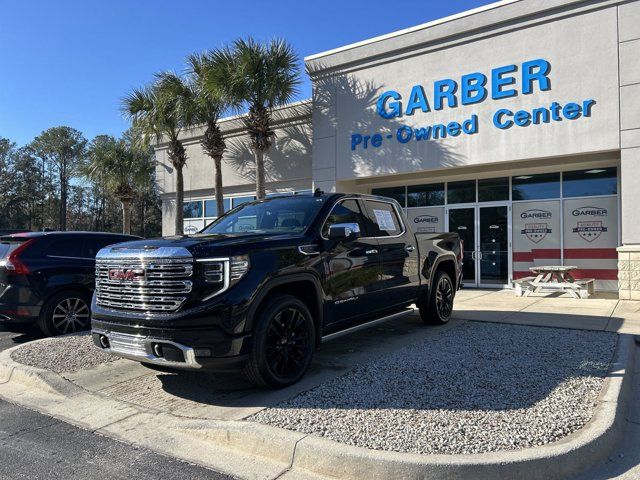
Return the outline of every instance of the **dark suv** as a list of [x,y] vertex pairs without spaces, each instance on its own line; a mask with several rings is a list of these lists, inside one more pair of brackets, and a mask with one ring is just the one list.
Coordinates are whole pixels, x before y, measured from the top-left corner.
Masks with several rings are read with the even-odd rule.
[[0,322],[9,328],[17,326],[21,327],[37,324],[45,335],[50,336],[82,330],[89,326],[91,297],[94,288],[95,258],[97,252],[105,246],[140,238],[128,235],[88,232],[30,232],[0,236]]

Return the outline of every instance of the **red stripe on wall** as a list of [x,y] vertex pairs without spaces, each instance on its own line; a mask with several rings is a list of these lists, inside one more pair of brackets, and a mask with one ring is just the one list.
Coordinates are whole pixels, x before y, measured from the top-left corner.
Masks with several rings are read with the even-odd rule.
[[532,262],[536,259],[560,259],[561,257],[560,249],[535,249],[528,252],[513,252],[513,261],[526,262]]
[[[572,276],[577,279],[588,278],[593,278],[597,280],[618,280],[618,269],[579,269],[571,272]],[[513,276],[514,280],[535,275],[532,271],[514,271]]]
[[618,280],[618,269],[579,269],[571,272],[572,276],[577,279],[584,278],[593,278],[597,280]]
[[616,248],[569,248],[564,250],[564,257],[567,259],[616,259],[617,261],[618,256]]

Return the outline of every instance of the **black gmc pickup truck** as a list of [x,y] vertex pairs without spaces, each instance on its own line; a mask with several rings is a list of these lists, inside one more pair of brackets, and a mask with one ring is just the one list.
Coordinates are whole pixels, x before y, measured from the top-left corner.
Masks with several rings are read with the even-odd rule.
[[450,319],[455,293],[461,282],[462,247],[456,233],[413,234],[398,203],[388,198],[353,194],[317,194],[277,197],[241,205],[222,216],[196,235],[126,242],[100,250],[96,258],[96,288],[92,304],[92,338],[98,348],[154,367],[213,370],[241,370],[255,384],[276,388],[289,385],[300,379],[308,368],[315,348],[328,339],[413,312],[414,303],[425,323],[444,324]]

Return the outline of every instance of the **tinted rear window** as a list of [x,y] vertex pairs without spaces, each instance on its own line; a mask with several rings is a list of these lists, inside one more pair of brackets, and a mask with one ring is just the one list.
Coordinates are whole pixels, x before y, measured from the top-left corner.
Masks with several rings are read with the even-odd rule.
[[23,240],[18,241],[12,240],[9,241],[5,240],[0,242],[0,259],[4,259],[14,250],[21,244],[25,241]]

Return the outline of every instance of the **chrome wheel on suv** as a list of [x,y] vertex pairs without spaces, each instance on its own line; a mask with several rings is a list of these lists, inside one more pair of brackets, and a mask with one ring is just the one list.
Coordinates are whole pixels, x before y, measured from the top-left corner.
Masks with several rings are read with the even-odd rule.
[[71,297],[63,300],[57,304],[53,311],[52,318],[52,322],[55,329],[61,333],[72,333],[86,328],[90,317],[89,307],[82,299]]
[[38,322],[39,327],[45,335],[52,336],[76,332],[86,330],[90,324],[90,303],[88,295],[81,292],[69,291],[58,293],[48,300],[42,310]]

